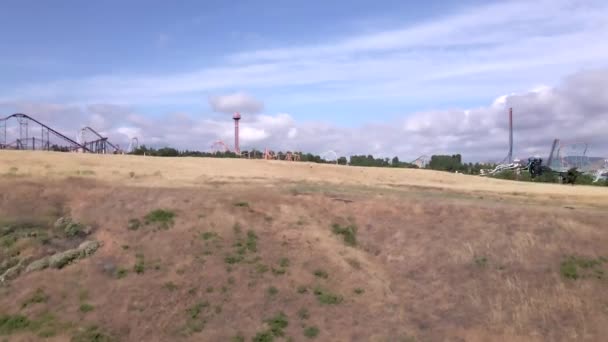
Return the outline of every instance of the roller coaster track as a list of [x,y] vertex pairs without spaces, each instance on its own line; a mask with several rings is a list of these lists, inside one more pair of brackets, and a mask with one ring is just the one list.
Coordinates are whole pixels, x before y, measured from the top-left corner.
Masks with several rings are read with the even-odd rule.
[[[25,114],[20,113],[16,113],[0,119],[0,149],[17,149],[48,150],[55,149],[73,151],[93,152],[88,147],[78,143],[72,139],[37,120]],[[8,141],[8,132],[7,125],[10,119],[17,119],[19,126],[18,137],[13,141]],[[40,138],[29,135],[30,131],[29,127],[31,123],[40,128]],[[51,135],[67,146],[59,146],[55,144],[51,145],[50,140]]]
[[[116,153],[122,152],[120,148],[108,141],[108,137],[104,137],[91,127],[87,126],[82,128],[80,132],[80,139],[79,143],[84,146],[85,146],[90,150],[95,153],[107,153],[107,145],[113,148]],[[84,137],[87,131],[95,135],[97,139],[90,141],[85,141]]]

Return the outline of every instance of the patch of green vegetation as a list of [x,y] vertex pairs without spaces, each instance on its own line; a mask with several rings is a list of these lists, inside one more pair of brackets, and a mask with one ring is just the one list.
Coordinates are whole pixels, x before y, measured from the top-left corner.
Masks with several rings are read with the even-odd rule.
[[113,337],[102,331],[99,327],[95,326],[90,326],[86,328],[79,330],[76,334],[71,337],[71,342],[107,342],[116,341]]
[[178,288],[176,284],[171,281],[167,282],[162,286],[166,289],[170,291],[174,291]]
[[233,203],[234,206],[237,207],[247,207],[247,208],[249,207],[249,203],[244,201],[241,201]]
[[22,308],[26,308],[28,306],[33,305],[31,304],[45,303],[48,301],[49,297],[44,291],[43,289],[39,288],[32,294],[32,296],[25,300],[22,304]]
[[317,337],[319,333],[319,329],[315,326],[309,326],[304,329],[303,333],[307,338],[312,339]]
[[130,230],[137,230],[139,229],[141,225],[141,221],[140,220],[136,218],[133,218],[128,221],[128,223],[127,228]]
[[94,310],[94,306],[90,304],[86,303],[84,303],[80,305],[79,310],[84,313],[87,313]]
[[310,316],[310,315],[309,311],[305,308],[301,308],[298,312],[298,316],[301,320],[305,320],[309,318]]
[[256,264],[255,268],[256,272],[262,274],[268,271],[269,269],[270,268],[266,265],[262,264]]
[[120,279],[125,278],[128,274],[128,270],[123,268],[118,268],[115,274],[116,278]]
[[57,321],[54,315],[46,313],[35,319],[29,319],[28,317],[21,315],[4,315],[0,316],[0,335],[10,335],[14,333],[18,333],[24,331],[29,331],[37,334],[38,337],[45,338],[51,337],[56,335],[58,331],[64,331],[70,327],[70,324],[61,323]]
[[604,271],[600,267],[608,260],[603,257],[596,258],[598,259],[583,257],[570,256],[561,262],[560,267],[560,274],[567,279],[575,279],[593,277],[599,279],[604,279]]
[[76,174],[77,173],[79,175],[95,175],[95,171],[91,170],[77,170]]
[[290,264],[290,262],[288,258],[281,258],[279,262],[279,266],[284,267],[288,267]]
[[211,287],[207,287],[206,290],[207,293],[213,293],[214,291],[214,287],[210,286]]
[[248,230],[247,233],[246,248],[251,252],[257,252],[257,242],[258,238],[254,231],[250,230]]
[[74,237],[83,234],[83,232],[86,227],[86,226],[80,223],[74,222],[70,222],[65,225],[64,232],[66,236],[70,237]]
[[327,290],[320,287],[316,287],[313,292],[319,303],[323,304],[332,305],[341,303],[343,300],[342,296],[340,296],[330,292]]
[[281,267],[277,268],[272,267],[272,273],[275,275],[282,275],[286,273],[286,269]]
[[143,274],[145,271],[145,264],[144,255],[142,254],[136,254],[136,262],[134,266],[134,271],[138,274]]
[[271,296],[275,296],[279,292],[277,288],[273,286],[270,286],[267,290],[268,295]]
[[487,265],[488,261],[488,259],[484,256],[477,256],[475,257],[474,258],[474,263],[479,267],[484,267]]
[[353,247],[357,245],[357,240],[356,235],[357,231],[357,227],[353,224],[347,226],[343,226],[343,227],[338,224],[333,224],[332,227],[332,232],[337,235],[342,235],[344,241],[346,245],[351,246]]
[[361,265],[359,261],[353,258],[349,258],[345,260],[349,263],[349,265],[352,267],[356,269],[360,269],[361,267]]
[[316,277],[320,278],[327,279],[329,276],[327,272],[321,269],[316,269],[313,273]]
[[275,316],[270,318],[265,321],[268,325],[269,326],[269,330],[274,336],[279,337],[284,336],[284,330],[288,325],[288,320],[286,315],[282,312],[281,312],[276,315]]
[[164,209],[157,209],[148,213],[144,218],[146,224],[155,224],[159,225],[159,227],[163,229],[167,229],[174,225],[174,219],[176,215],[173,211]]
[[237,335],[233,336],[230,341],[233,342],[245,342],[245,338],[241,333],[237,333]]
[[204,240],[208,240],[213,239],[219,236],[218,235],[218,234],[214,232],[204,232],[201,234],[201,238]]
[[195,319],[197,319],[205,308],[209,307],[209,303],[206,301],[202,302],[200,302],[187,309],[187,312],[190,318]]
[[124,250],[129,250],[130,248],[130,246],[125,244],[126,245],[122,245],[121,248]]
[[299,285],[301,286],[298,286],[297,291],[298,293],[303,294],[307,293],[308,291],[308,287],[303,285]]
[[269,331],[261,331],[263,332],[259,332],[252,338],[252,342],[273,342],[274,340],[274,335]]
[[0,315],[0,335],[9,335],[21,331],[25,330],[29,328],[32,322],[25,316],[21,315]]
[[239,254],[235,255],[231,254],[228,254],[224,259],[225,262],[229,264],[235,264],[240,262],[244,260],[244,256]]
[[365,291],[364,289],[360,288],[355,288],[354,291],[354,293],[359,295],[364,293]]

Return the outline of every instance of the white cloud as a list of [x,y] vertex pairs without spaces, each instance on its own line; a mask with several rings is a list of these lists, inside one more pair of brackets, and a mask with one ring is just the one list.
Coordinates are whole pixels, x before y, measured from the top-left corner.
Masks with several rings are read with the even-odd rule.
[[[481,107],[462,109],[416,112],[394,121],[381,124],[366,124],[358,127],[348,128],[326,123],[296,120],[288,113],[245,115],[241,121],[241,134],[242,148],[293,150],[320,153],[334,149],[339,155],[370,154],[386,157],[397,155],[403,160],[412,160],[422,154],[461,153],[466,160],[499,161],[506,157],[508,146],[508,107],[514,108],[514,126],[515,156],[521,158],[536,155],[547,156],[553,139],[558,138],[566,142],[585,142],[590,145],[589,154],[593,156],[608,156],[608,141],[605,137],[608,130],[608,69],[593,69],[567,76],[558,86],[539,88],[523,93],[504,96]],[[232,118],[222,115],[195,116],[185,113],[174,113],[154,118],[142,116],[125,107],[105,106],[80,108],[72,106],[36,103],[2,103],[0,109],[25,112],[73,137],[80,128],[98,119],[113,142],[127,147],[130,138],[137,136],[142,144],[161,146],[169,145],[184,149],[208,150],[212,142],[219,139],[232,146],[234,128]]]
[[218,96],[213,96],[209,98],[209,102],[212,109],[217,112],[226,113],[231,113],[238,112],[252,114],[259,113],[263,108],[263,103],[250,95],[240,92],[231,94]]

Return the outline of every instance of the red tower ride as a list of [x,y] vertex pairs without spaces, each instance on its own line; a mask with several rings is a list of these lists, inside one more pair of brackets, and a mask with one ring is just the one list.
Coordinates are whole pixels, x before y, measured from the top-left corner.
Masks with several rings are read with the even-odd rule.
[[240,113],[236,112],[235,114],[234,112],[233,118],[235,125],[235,137],[234,150],[237,155],[240,155],[239,136],[239,121],[241,118],[241,117]]

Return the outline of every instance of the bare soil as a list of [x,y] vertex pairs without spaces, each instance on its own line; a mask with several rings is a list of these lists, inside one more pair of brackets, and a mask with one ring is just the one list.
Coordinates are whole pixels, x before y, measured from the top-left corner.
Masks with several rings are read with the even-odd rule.
[[[21,314],[32,320],[53,314],[53,333],[41,334],[39,329],[27,328],[2,335],[11,341],[69,341],[86,327],[95,326],[114,341],[229,341],[238,335],[249,341],[270,327],[264,320],[283,312],[289,321],[280,340],[305,341],[304,328],[316,326],[319,341],[602,341],[608,334],[608,264],[601,257],[608,257],[608,189],[518,183],[421,170],[385,170],[298,163],[240,160],[151,158],[127,156],[102,156],[50,153],[0,152],[0,222],[31,220],[48,223],[65,214],[94,227],[92,237],[104,243],[94,255],[58,270],[50,269],[22,275],[0,287],[0,316]],[[157,208],[176,213],[167,229],[154,223],[146,225],[144,217]],[[598,261],[598,265],[575,266],[578,277],[569,277],[563,267],[569,257]],[[9,247],[1,245],[3,255],[24,255],[37,246],[24,240]],[[356,245],[350,245],[331,227],[336,224],[342,227],[356,227]],[[39,289],[47,296],[46,300],[25,305]],[[128,229],[130,219],[140,219],[141,225],[137,230]],[[309,318],[301,318],[300,309],[307,309]],[[136,273],[137,264],[143,264],[143,272]],[[327,277],[314,275],[320,269]],[[94,307],[83,311],[82,304]]]

